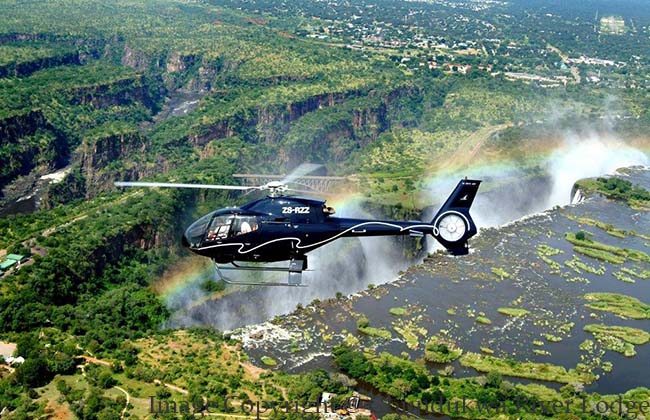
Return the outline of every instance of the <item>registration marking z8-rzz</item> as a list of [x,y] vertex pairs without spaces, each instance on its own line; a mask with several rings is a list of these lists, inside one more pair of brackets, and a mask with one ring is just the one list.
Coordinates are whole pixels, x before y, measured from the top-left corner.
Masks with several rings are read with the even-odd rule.
[[306,206],[307,207],[282,207],[282,213],[285,214],[309,214],[310,210],[310,207]]

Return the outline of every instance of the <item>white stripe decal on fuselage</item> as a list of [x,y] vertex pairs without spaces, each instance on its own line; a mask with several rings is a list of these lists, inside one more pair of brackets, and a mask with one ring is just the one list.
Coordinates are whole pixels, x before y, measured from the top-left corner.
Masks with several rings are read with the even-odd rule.
[[238,253],[241,254],[245,254],[256,250],[264,246],[280,241],[284,241],[288,240],[297,242],[296,247],[298,249],[305,249],[315,247],[330,242],[347,233],[362,226],[371,225],[382,225],[397,228],[401,232],[407,230],[418,228],[428,228],[433,230],[435,235],[436,229],[434,225],[427,224],[404,227],[384,222],[377,222],[374,221],[370,222],[366,222],[356,225],[341,232],[327,239],[315,243],[302,246],[300,244],[302,239],[295,237],[290,237],[278,238],[264,243],[245,251],[241,250],[245,247],[245,243],[231,243],[214,245],[198,248],[192,248],[195,250],[203,250],[229,246],[239,246]]

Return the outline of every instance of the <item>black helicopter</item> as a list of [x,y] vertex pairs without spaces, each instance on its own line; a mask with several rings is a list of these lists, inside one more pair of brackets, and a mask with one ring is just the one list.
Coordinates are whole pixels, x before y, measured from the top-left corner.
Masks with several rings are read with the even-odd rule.
[[[238,208],[233,207],[216,210],[205,215],[190,225],[183,235],[182,242],[192,252],[210,258],[214,261],[218,276],[227,283],[253,285],[296,286],[301,285],[303,271],[307,269],[307,253],[342,237],[401,235],[421,237],[429,233],[453,255],[468,254],[467,240],[477,233],[477,229],[470,215],[469,211],[481,181],[465,179],[461,180],[430,223],[405,221],[356,219],[334,217],[334,209],[327,206],[324,200],[285,195],[286,192],[313,193],[309,191],[292,189],[287,186],[291,181],[285,181],[273,181],[261,186],[245,186],[136,182],[115,182],[118,187],[146,187],[197,188],[251,191],[257,190],[268,191],[268,196],[251,202]],[[287,283],[253,282],[240,282],[229,279],[222,274],[221,269],[237,270],[282,271],[289,273]],[[289,261],[288,267],[261,266],[245,265],[241,262],[268,262]],[[224,267],[218,264],[231,264]]]

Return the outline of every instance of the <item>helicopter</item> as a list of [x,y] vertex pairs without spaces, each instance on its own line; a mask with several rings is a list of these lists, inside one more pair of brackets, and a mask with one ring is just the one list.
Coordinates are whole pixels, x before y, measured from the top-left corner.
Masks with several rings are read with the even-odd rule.
[[[248,186],[146,182],[114,182],[119,187],[191,188],[267,192],[267,196],[250,202],[240,207],[231,207],[215,210],[199,218],[186,229],[181,243],[192,252],[212,259],[219,279],[230,284],[272,286],[302,286],[302,273],[308,269],[308,253],[340,238],[397,235],[408,235],[415,238],[430,234],[453,255],[463,255],[469,252],[467,241],[478,232],[469,212],[480,185],[481,180],[461,179],[431,222],[360,219],[335,217],[335,210],[327,205],[325,200],[287,194],[292,193],[313,194],[313,191],[289,188],[288,184],[295,183],[295,177],[275,180],[260,186]],[[233,280],[223,275],[222,270],[282,271],[288,273],[288,280],[284,282],[250,282]],[[272,263],[288,260],[288,266],[251,265],[251,263]]]

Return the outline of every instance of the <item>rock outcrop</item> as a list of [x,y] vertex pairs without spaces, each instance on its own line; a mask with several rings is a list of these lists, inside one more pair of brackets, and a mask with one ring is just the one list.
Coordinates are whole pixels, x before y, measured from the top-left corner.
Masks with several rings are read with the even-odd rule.
[[0,162],[0,188],[19,176],[27,174],[40,165],[44,171],[62,167],[66,162],[69,155],[68,144],[65,136],[49,123],[40,110],[32,110],[10,116],[0,120]]
[[138,167],[136,161],[146,153],[145,140],[136,130],[129,130],[116,134],[110,134],[84,139],[79,149],[79,161],[82,175],[85,179],[85,197],[92,197],[99,193],[113,188],[113,182],[119,179],[136,179],[144,175]]

